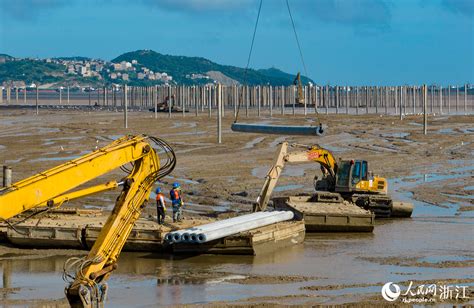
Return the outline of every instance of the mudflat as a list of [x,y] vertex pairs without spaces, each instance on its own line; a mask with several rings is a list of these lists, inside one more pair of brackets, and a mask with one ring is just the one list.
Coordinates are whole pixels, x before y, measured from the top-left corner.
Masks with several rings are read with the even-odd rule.
[[[42,109],[36,116],[33,109],[3,109],[0,115],[0,163],[12,167],[14,182],[97,149],[126,134],[146,134],[164,139],[172,145],[177,155],[177,168],[160,185],[166,192],[176,180],[183,186],[186,218],[202,216],[223,218],[250,211],[280,142],[286,141],[304,144],[318,144],[331,150],[337,157],[369,160],[369,170],[388,179],[392,199],[414,203],[415,208],[411,219],[377,220],[373,234],[337,234],[333,233],[307,234],[304,244],[260,256],[177,256],[148,253],[122,253],[117,269],[109,281],[110,290],[108,302],[109,306],[204,305],[250,305],[254,306],[338,304],[387,305],[379,291],[386,282],[394,282],[406,289],[410,284],[448,284],[468,287],[467,299],[435,299],[437,303],[462,304],[473,303],[474,263],[474,180],[474,116],[429,116],[428,135],[423,135],[422,116],[406,116],[402,122],[395,116],[365,115],[321,115],[320,119],[327,127],[325,135],[320,137],[297,136],[293,137],[237,133],[230,130],[233,119],[231,112],[226,112],[223,122],[223,144],[217,144],[216,118],[203,115],[159,114],[157,120],[151,112],[129,111],[129,129],[123,129],[123,115],[119,112],[99,110],[62,110]],[[4,243],[0,246],[0,263],[3,269],[3,282],[0,301],[3,305],[66,306],[61,276],[63,262],[72,255],[85,255],[85,251],[63,250],[19,249]],[[314,175],[321,175],[317,164],[287,165],[273,196],[285,196],[312,192]],[[242,117],[241,122],[298,125],[318,125],[318,120],[313,116]],[[111,210],[118,192],[112,191],[66,204],[71,207]],[[123,177],[124,173],[118,170],[92,182],[98,183]],[[152,202],[141,215],[146,219],[154,219],[155,207]]]

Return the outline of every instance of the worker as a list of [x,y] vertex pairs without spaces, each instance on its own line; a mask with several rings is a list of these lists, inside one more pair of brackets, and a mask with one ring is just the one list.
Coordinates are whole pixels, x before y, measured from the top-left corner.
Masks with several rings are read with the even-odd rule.
[[183,201],[181,195],[181,188],[179,183],[175,182],[171,191],[170,192],[170,198],[172,203],[173,213],[173,222],[181,221],[182,217],[182,213]]
[[162,225],[163,224],[164,224],[166,213],[166,205],[164,196],[161,192],[161,188],[157,187],[155,192],[156,194],[157,215],[158,224]]

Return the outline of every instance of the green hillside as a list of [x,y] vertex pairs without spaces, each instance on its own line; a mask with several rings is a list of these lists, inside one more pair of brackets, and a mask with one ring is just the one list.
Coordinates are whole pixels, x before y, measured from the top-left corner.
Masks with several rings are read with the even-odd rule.
[[[196,83],[197,81],[186,78],[186,74],[204,74],[210,71],[218,71],[240,83],[244,83],[246,78],[246,83],[252,85],[260,84],[283,85],[288,85],[292,83],[295,76],[283,72],[277,69],[257,70],[249,69],[245,79],[245,69],[233,66],[221,65],[201,57],[193,57],[164,55],[151,50],[138,50],[140,51],[128,52],[112,60],[112,62],[117,63],[124,61],[128,61],[137,60],[139,64],[144,66],[156,72],[165,72],[173,77],[176,82],[187,84]],[[302,80],[310,80],[306,78]]]
[[[126,83],[137,86],[145,86],[163,83],[159,80],[138,79],[138,72],[145,67],[155,72],[166,73],[173,77],[173,82],[179,84],[203,84],[215,80],[226,84],[243,83],[250,85],[291,85],[296,75],[286,73],[278,69],[274,68],[256,70],[250,69],[245,73],[245,68],[218,64],[201,57],[192,57],[165,55],[149,50],[140,50],[126,53],[116,58],[112,62],[128,61],[137,60],[138,64],[134,64],[134,69],[127,71],[129,79]],[[99,86],[108,83],[125,83],[121,78],[111,79],[110,71],[103,70],[100,77],[82,77],[77,74],[66,74],[66,68],[64,64],[48,62],[43,60],[15,59],[8,55],[0,54],[6,62],[0,62],[0,85],[4,82],[21,81],[26,83],[53,84],[57,86],[68,84]],[[72,61],[91,61],[90,58],[76,56],[53,58]],[[189,76],[193,74],[200,74],[205,76],[197,76],[193,79]],[[303,83],[307,83],[310,79],[302,77]],[[208,74],[213,77],[204,78]]]
[[56,57],[52,59],[56,59],[61,60],[78,61],[88,61],[92,59],[88,57],[78,56],[71,56],[69,57]]
[[23,81],[27,83],[38,82],[42,84],[60,81],[64,76],[65,67],[62,65],[40,61],[26,60],[19,60],[15,61],[11,61],[0,64],[0,82],[12,80],[19,81]]
[[9,59],[13,59],[13,57],[7,54],[1,54],[0,52],[0,58]]
[[[293,81],[296,76],[296,74],[292,75],[284,72],[276,68],[271,68],[267,69],[259,69],[258,72],[264,75],[274,78],[278,78],[284,80],[289,80]],[[304,76],[301,76],[302,82],[303,84],[307,84],[309,82],[313,82],[312,80]]]

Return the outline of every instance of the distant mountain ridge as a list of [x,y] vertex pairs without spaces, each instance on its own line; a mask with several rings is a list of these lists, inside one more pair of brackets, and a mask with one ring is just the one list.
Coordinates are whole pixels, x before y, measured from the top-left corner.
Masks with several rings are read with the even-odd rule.
[[0,59],[13,59],[13,57],[7,54],[4,54],[0,53]]
[[[64,86],[85,87],[89,86],[98,87],[108,84],[128,84],[132,86],[149,86],[166,83],[190,85],[197,85],[217,82],[227,85],[243,84],[252,85],[268,85],[279,86],[292,84],[297,72],[289,74],[276,68],[260,69],[249,69],[246,73],[244,68],[234,66],[218,64],[202,57],[193,57],[166,55],[150,50],[140,50],[125,53],[112,60],[112,62],[80,56],[67,56],[41,59],[33,58],[18,58],[5,54],[0,54],[0,85],[9,86],[22,86],[34,83],[53,88]],[[313,81],[303,76],[301,81],[305,84]]]
[[93,59],[92,58],[80,56],[67,56],[63,57],[55,57],[51,59],[66,60],[84,61],[88,61]]
[[[112,60],[113,63],[119,63],[123,61],[130,62],[135,60],[140,64],[156,72],[164,72],[172,76],[174,81],[180,84],[189,84],[209,82],[205,80],[200,81],[195,79],[191,79],[188,75],[195,74],[207,75],[210,72],[214,72],[213,77],[217,76],[216,72],[220,72],[227,80],[231,79],[240,84],[246,83],[250,85],[267,84],[276,86],[281,85],[288,85],[292,84],[296,74],[292,75],[275,68],[263,69],[258,70],[250,69],[245,74],[245,69],[238,67],[218,64],[202,57],[192,57],[167,55],[161,54],[152,50],[139,50],[131,52],[127,52]],[[313,82],[310,78],[302,77],[302,83]]]

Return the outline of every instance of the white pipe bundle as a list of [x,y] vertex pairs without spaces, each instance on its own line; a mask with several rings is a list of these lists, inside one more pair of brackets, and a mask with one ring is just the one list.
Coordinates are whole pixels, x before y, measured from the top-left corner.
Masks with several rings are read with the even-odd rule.
[[[174,240],[174,242],[197,242],[197,234],[206,231],[210,231],[223,228],[237,224],[247,221],[253,220],[272,215],[272,212],[259,212],[235,217],[203,225],[194,227],[187,229],[180,233],[180,240]],[[175,239],[178,235],[173,235]]]
[[208,231],[205,231],[197,235],[197,243],[203,243],[228,236],[236,234],[257,228],[265,226],[279,222],[293,219],[294,213],[290,211],[275,211],[273,215],[262,217],[258,219],[252,220],[226,227],[226,228]]
[[272,212],[259,212],[223,220],[203,225],[168,233],[165,237],[165,241],[172,243],[184,242],[191,243],[202,243],[242,232],[286,220],[291,220],[294,215],[292,211],[276,211]]
[[181,240],[188,241],[190,238],[191,234],[195,234],[205,230],[212,230],[220,228],[237,223],[242,221],[246,221],[271,214],[271,212],[259,212],[222,220],[207,224],[193,227],[168,233],[165,237],[165,241],[171,243],[175,243],[183,241]]
[[192,227],[187,229],[175,231],[166,234],[165,239],[167,242],[171,242],[178,243],[182,241],[190,241],[192,234],[196,234],[202,231],[207,230],[213,230],[221,228],[230,225],[245,221],[253,220],[254,219],[271,214],[271,212],[258,212],[255,213],[234,217],[227,219],[217,221],[207,224],[199,226]]

